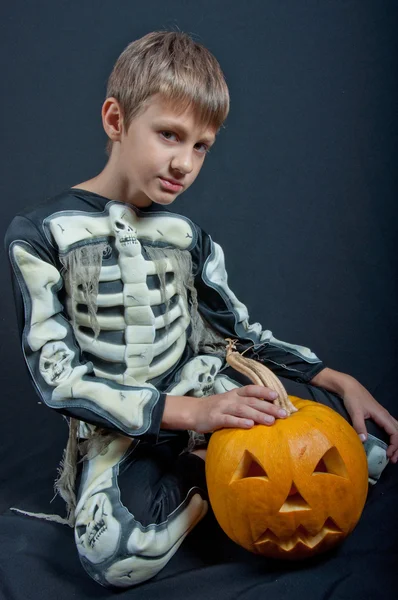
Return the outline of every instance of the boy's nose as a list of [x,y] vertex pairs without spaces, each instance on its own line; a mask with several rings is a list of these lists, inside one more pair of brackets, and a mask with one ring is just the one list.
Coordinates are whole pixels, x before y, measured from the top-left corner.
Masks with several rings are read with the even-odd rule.
[[172,159],[171,165],[172,169],[178,170],[182,173],[187,174],[191,172],[193,168],[193,164],[191,154],[190,152],[180,152]]

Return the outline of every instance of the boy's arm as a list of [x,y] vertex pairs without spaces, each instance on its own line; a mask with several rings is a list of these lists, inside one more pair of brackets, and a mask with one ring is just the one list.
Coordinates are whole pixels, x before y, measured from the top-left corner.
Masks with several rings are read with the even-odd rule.
[[387,432],[390,437],[390,442],[387,452],[388,458],[394,463],[398,463],[398,422],[370,393],[358,380],[347,374],[326,367],[309,382],[313,385],[319,386],[336,393],[342,398],[344,405],[351,418],[353,426],[363,442],[367,439],[367,430],[365,422],[366,419],[372,419],[382,428]]
[[93,364],[84,360],[60,299],[63,291],[63,280],[56,264],[55,254],[37,227],[28,218],[18,216],[14,219],[7,232],[5,243],[11,266],[11,274],[23,354],[31,379],[37,392],[45,404],[64,415],[117,431],[130,436],[156,439],[160,429],[166,395],[149,384],[123,385],[111,380],[94,376]]
[[193,253],[197,269],[195,283],[198,293],[198,303],[200,311],[210,325],[225,337],[233,337],[239,340],[237,347],[240,353],[247,349],[246,356],[261,361],[277,375],[297,381],[323,387],[338,394],[342,399],[356,431],[362,436],[368,436],[364,419],[371,418],[390,435],[390,443],[387,453],[392,462],[398,462],[398,421],[383,407],[370,394],[354,377],[328,368],[309,348],[284,342],[275,338],[270,330],[263,330],[259,323],[249,324],[247,307],[238,300],[228,285],[223,252],[220,246],[213,241],[210,236],[198,228],[198,242]]
[[247,349],[246,356],[261,361],[278,376],[285,377],[300,382],[308,383],[326,366],[309,348],[299,345],[288,343],[275,338],[270,330],[263,330],[260,323],[250,324],[247,307],[237,298],[228,285],[228,277],[225,267],[224,254],[220,245],[213,241],[209,235],[198,227],[198,241],[193,252],[193,260],[196,265],[195,287],[198,293],[198,299],[199,311],[209,324],[223,336],[238,339],[237,349],[241,352]]

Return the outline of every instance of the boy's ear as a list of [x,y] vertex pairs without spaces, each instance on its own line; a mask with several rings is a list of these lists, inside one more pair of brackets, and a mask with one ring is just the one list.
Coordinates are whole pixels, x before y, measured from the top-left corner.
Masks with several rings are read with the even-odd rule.
[[108,97],[104,102],[101,110],[103,125],[104,129],[108,136],[112,141],[120,141],[123,128],[123,117],[121,109],[118,101],[113,97]]

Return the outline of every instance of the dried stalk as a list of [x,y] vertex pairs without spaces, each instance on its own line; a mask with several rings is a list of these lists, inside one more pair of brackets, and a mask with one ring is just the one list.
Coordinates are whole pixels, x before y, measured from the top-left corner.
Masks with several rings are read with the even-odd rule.
[[274,400],[274,404],[286,411],[288,415],[298,410],[291,402],[285,389],[282,383],[274,373],[264,365],[253,359],[246,358],[236,350],[236,341],[230,338],[226,338],[227,343],[226,362],[232,367],[249,378],[254,384],[264,386],[270,388],[278,393],[278,397]]

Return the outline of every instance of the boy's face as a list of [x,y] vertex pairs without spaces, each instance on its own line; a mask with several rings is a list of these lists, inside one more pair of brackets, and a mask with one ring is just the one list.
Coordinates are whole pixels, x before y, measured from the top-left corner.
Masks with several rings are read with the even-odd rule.
[[159,93],[148,99],[145,109],[133,119],[127,133],[123,130],[121,134],[117,158],[117,170],[126,191],[126,196],[137,206],[148,206],[153,202],[163,205],[171,204],[180,194],[191,186],[202,167],[207,151],[215,141],[216,131],[211,127],[206,129],[196,121],[192,109],[188,108],[185,112],[178,114],[171,104],[164,100]]

